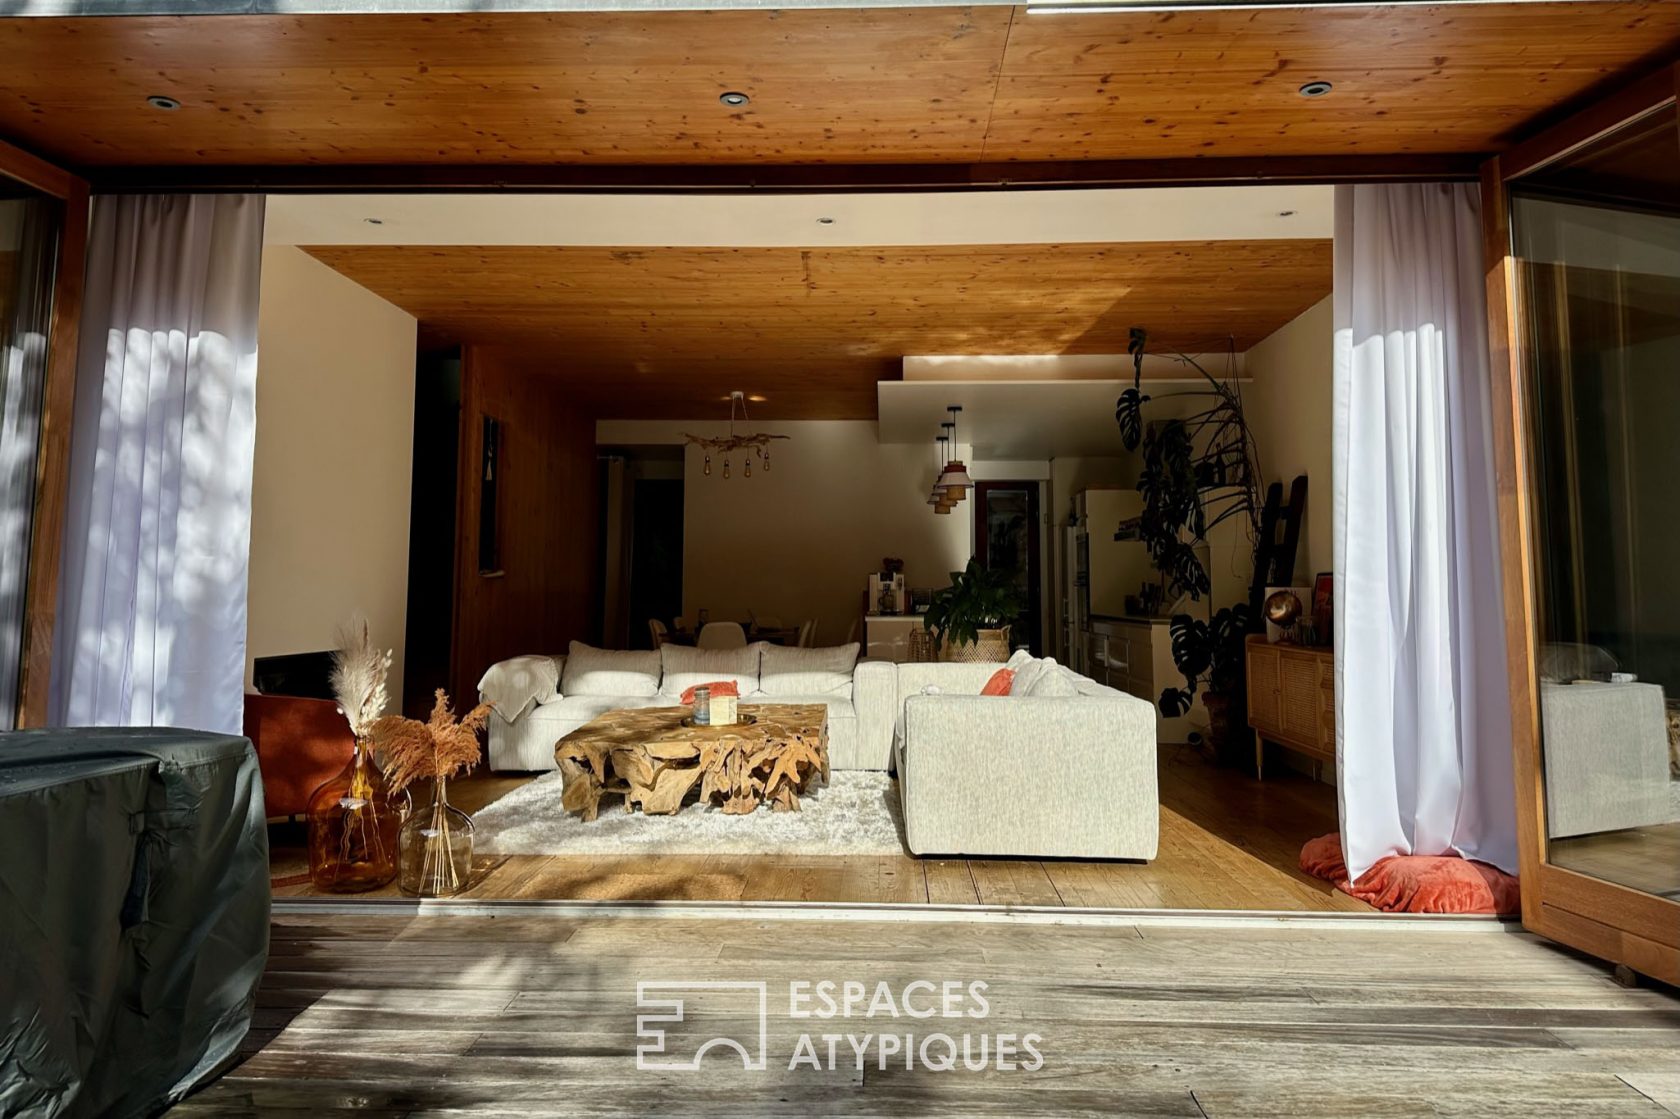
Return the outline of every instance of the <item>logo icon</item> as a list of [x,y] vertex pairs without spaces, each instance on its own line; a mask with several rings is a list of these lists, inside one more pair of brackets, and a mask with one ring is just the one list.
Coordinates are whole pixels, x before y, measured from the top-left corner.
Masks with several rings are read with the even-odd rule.
[[[638,1013],[636,1020],[636,1069],[656,1071],[697,1071],[705,1055],[713,1049],[732,1050],[740,1057],[744,1071],[763,1071],[767,1066],[767,1033],[768,997],[766,981],[641,981],[637,983],[637,1010],[658,1013]],[[734,1022],[756,1016],[757,1037],[748,1041],[736,1036],[713,1036],[693,1048],[691,1057],[685,1059],[667,1049],[667,1027],[686,1022],[687,1006],[683,992],[692,999],[697,995],[714,1011],[720,1003]],[[702,1029],[695,1036],[710,1032]],[[730,998],[732,992],[743,993]]]

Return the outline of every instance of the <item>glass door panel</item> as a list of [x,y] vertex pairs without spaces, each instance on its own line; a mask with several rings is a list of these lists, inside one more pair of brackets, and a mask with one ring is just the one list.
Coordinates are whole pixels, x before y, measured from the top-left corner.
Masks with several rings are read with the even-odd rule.
[[1680,131],[1672,103],[1510,186],[1510,215],[1529,427],[1541,776],[1544,783],[1546,859],[1552,865],[1659,896],[1680,899]]

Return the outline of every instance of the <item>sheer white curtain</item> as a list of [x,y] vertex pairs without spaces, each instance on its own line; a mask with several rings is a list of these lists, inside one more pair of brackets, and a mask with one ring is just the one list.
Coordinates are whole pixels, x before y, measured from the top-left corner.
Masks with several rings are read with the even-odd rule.
[[52,686],[53,715],[59,725],[165,725],[237,733],[241,728],[257,342],[257,311],[264,203],[262,196],[98,196],[92,209],[71,449],[71,472]]
[[1342,835],[1347,868],[1355,879],[1386,854],[1458,854],[1516,870],[1515,810],[1491,433],[1491,406],[1478,193],[1471,183],[1338,186],[1335,201],[1334,280],[1334,540],[1337,719]]

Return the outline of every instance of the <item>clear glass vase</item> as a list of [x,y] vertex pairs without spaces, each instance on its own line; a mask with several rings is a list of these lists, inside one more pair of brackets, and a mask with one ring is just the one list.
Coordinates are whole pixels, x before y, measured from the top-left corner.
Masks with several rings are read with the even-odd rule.
[[315,789],[307,809],[309,870],[312,883],[319,890],[338,893],[363,892],[389,884],[397,875],[398,834],[408,801],[406,794],[392,797],[384,777],[373,758],[373,749],[363,740],[358,739],[351,759],[342,772]]
[[435,781],[430,805],[420,805],[402,825],[399,838],[399,888],[404,894],[421,897],[448,897],[458,893],[469,884],[472,868],[474,826],[470,817],[447,802],[447,780]]

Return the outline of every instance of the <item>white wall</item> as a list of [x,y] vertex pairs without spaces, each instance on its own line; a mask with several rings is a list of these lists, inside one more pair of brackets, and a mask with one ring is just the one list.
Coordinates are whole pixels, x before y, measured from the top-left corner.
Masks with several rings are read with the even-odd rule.
[[1254,380],[1244,391],[1245,412],[1255,437],[1264,482],[1281,481],[1286,501],[1289,484],[1300,473],[1309,476],[1307,505],[1296,569],[1299,585],[1310,585],[1315,574],[1332,570],[1332,489],[1331,464],[1333,328],[1331,297],[1327,297],[1247,351],[1246,372]]
[[356,612],[368,616],[376,642],[396,652],[389,685],[394,705],[400,703],[406,615],[416,340],[416,319],[292,246],[268,245],[262,263],[246,677],[253,657],[332,648],[336,627]]
[[[817,642],[827,644],[843,641],[852,620],[860,613],[867,577],[887,555],[904,559],[907,586],[944,587],[951,571],[964,567],[972,551],[972,498],[948,515],[938,515],[925,503],[934,473],[934,453],[930,445],[882,445],[877,442],[875,423],[868,421],[806,421],[756,424],[754,429],[792,437],[772,445],[772,470],[743,478],[737,457],[730,480],[721,478],[722,458],[714,457],[712,475],[704,476],[699,449],[689,446],[685,457],[684,614],[691,617],[702,607],[715,619],[745,618],[749,609],[790,622],[817,617]],[[686,421],[602,421],[597,427],[597,442],[608,444],[678,443],[686,430],[703,434],[721,426],[717,417]]]

